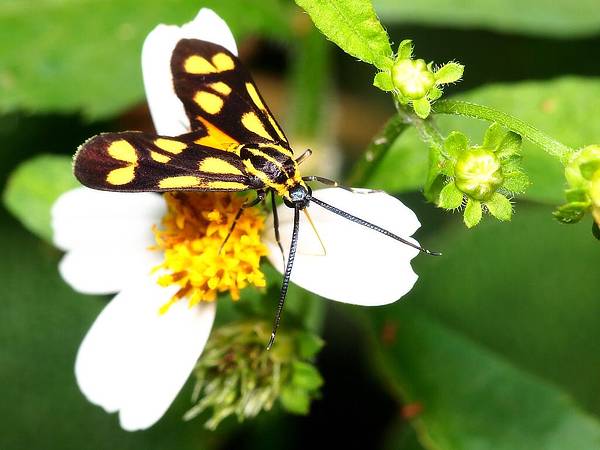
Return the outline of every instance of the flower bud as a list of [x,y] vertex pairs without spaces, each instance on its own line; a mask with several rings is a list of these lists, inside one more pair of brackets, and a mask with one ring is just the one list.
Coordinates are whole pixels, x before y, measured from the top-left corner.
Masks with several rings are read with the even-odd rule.
[[185,415],[186,420],[192,419],[204,411],[211,410],[211,416],[206,423],[206,428],[215,429],[222,420],[231,415],[235,415],[239,421],[257,416],[261,411],[269,411],[277,399],[288,412],[307,414],[310,401],[317,395],[323,380],[318,371],[310,362],[323,345],[320,338],[304,331],[286,329],[279,332],[276,345],[268,352],[265,348],[271,333],[271,323],[260,321],[243,321],[222,326],[213,332],[194,371],[197,380],[192,401],[196,403]]
[[456,162],[454,167],[455,183],[458,189],[474,199],[481,201],[489,200],[496,191],[502,184],[504,180],[501,164],[499,159],[494,152],[480,148],[473,148],[460,155]]
[[425,97],[435,84],[435,77],[433,73],[427,66],[424,60],[398,59],[394,64],[392,68],[392,81],[394,85],[400,92],[403,96],[410,100],[417,100]]

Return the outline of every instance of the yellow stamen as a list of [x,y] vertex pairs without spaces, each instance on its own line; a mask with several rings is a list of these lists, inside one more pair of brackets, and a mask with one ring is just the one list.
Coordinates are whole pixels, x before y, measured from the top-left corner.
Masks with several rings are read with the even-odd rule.
[[233,300],[240,299],[240,290],[250,285],[261,287],[267,286],[259,265],[261,257],[267,255],[267,248],[261,241],[260,237],[264,224],[264,217],[260,211],[255,208],[249,208],[244,211],[225,247],[219,252],[221,246],[244,199],[229,193],[172,192],[164,195],[169,210],[164,218],[161,229],[155,227],[154,232],[157,244],[156,248],[164,251],[164,261],[155,270],[161,269],[166,273],[158,278],[158,282],[161,286],[178,285],[179,289],[172,299],[161,308],[161,313],[165,313],[173,303],[183,298],[187,299],[191,306],[202,301],[214,301],[219,293],[229,292]]

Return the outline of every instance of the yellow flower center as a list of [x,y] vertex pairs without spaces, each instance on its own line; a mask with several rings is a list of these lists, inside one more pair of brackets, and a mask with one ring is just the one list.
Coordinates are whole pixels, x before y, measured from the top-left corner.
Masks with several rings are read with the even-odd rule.
[[158,278],[160,286],[179,285],[179,290],[168,303],[163,306],[160,312],[166,312],[171,304],[185,297],[191,305],[204,301],[214,301],[219,293],[228,291],[234,300],[240,299],[240,290],[250,285],[263,288],[266,284],[264,276],[260,269],[260,258],[268,253],[260,238],[264,223],[264,215],[256,208],[249,208],[244,210],[238,220],[234,230],[224,246],[223,245],[235,218],[244,200],[236,195],[224,193],[173,192],[164,195],[169,210],[162,220],[162,228],[154,227],[154,232],[157,244],[156,249],[164,250],[164,262],[155,268],[167,272]]

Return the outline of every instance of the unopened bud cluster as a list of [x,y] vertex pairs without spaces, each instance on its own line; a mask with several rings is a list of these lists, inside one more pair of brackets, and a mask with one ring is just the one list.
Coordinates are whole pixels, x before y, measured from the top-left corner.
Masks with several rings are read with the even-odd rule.
[[239,421],[257,416],[261,411],[269,411],[278,399],[283,408],[292,413],[304,414],[308,412],[311,400],[318,395],[322,379],[316,367],[310,362],[322,347],[322,342],[320,338],[305,331],[281,330],[274,345],[270,351],[265,349],[271,333],[271,325],[263,321],[244,321],[221,327],[214,331],[194,371],[196,382],[192,399],[196,404],[184,416],[188,420],[206,411],[210,411],[210,417],[205,424],[208,429],[215,429],[221,421],[230,416],[236,416]]
[[566,192],[567,203],[559,207],[553,214],[556,218],[564,223],[574,223],[578,222],[582,219],[586,212],[591,211],[597,227],[600,223],[600,145],[590,145],[576,152],[571,158],[565,169],[565,175],[568,185]]
[[410,104],[418,116],[422,118],[427,118],[431,110],[431,103],[439,98],[442,94],[442,85],[459,81],[464,71],[464,66],[454,62],[448,63],[435,70],[432,63],[427,64],[423,59],[413,59],[413,44],[411,40],[403,40],[400,45],[395,59],[389,70],[378,73],[375,78],[374,85],[385,91],[393,91],[400,104],[406,105]]
[[446,181],[437,198],[437,205],[445,209],[452,210],[464,206],[464,222],[470,228],[479,223],[485,210],[501,221],[511,220],[513,209],[508,196],[523,192],[529,184],[528,178],[519,166],[520,154],[519,154],[522,141],[520,136],[510,131],[505,131],[499,124],[493,124],[486,132],[483,144],[479,146],[470,146],[466,136],[459,132],[453,132],[446,138],[442,154],[441,175],[445,176]]

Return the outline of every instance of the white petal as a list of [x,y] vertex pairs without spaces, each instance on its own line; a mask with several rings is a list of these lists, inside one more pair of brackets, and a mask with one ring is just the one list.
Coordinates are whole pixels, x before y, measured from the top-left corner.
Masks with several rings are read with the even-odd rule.
[[186,381],[207,341],[215,314],[215,303],[189,308],[184,300],[173,305],[166,314],[160,315],[159,308],[176,292],[176,287],[160,288],[151,277],[145,277],[116,296],[99,315],[84,339],[79,349],[75,366],[75,374],[81,390],[89,400],[110,412],[120,411],[120,419],[123,429],[136,430],[150,427],[164,414]]
[[82,187],[66,192],[59,197],[52,207],[52,217],[53,237],[55,245],[64,250],[90,246],[120,248],[124,245],[134,245],[141,248],[145,248],[154,243],[152,231],[152,225],[160,223],[161,219],[166,212],[166,205],[162,196],[152,193],[121,193],[98,191]]
[[144,275],[149,275],[152,269],[161,263],[163,256],[163,252],[150,250],[146,248],[125,245],[120,248],[112,247],[92,246],[73,249],[66,253],[59,264],[59,271],[63,279],[76,291],[86,294],[107,294],[119,292],[134,280]]
[[147,37],[144,43],[142,53],[142,67],[146,96],[157,133],[163,135],[176,136],[190,131],[190,125],[182,104],[174,92],[170,63],[172,53],[178,41],[184,38],[193,38],[212,42],[221,45],[237,55],[237,48],[232,34],[226,23],[210,9],[202,8],[194,20],[180,27],[172,25],[158,25]]
[[[291,278],[294,283],[328,299],[359,305],[381,305],[394,302],[409,291],[418,279],[409,262],[418,254],[417,250],[379,233],[338,216],[313,203],[307,209],[325,246],[325,255],[310,225],[302,214],[301,218],[299,244]],[[420,224],[414,213],[397,199],[384,193],[358,194],[339,189],[324,189],[314,192],[313,196],[354,215],[382,227],[403,238],[407,238],[419,228]],[[291,238],[293,210],[283,205],[278,208],[282,242],[287,253]],[[281,254],[275,242],[271,218],[266,225],[266,242],[270,251],[269,259],[278,270],[282,271]]]

